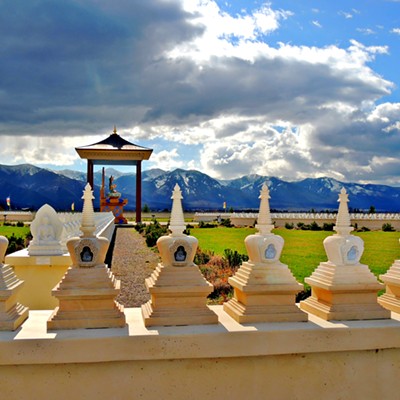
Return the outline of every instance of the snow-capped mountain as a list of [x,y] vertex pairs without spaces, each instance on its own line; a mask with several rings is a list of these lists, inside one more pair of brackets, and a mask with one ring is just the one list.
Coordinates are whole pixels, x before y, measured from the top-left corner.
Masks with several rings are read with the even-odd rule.
[[[349,194],[349,206],[353,209],[368,210],[373,205],[377,211],[400,212],[400,188],[381,185],[350,183],[343,183],[331,178],[306,179],[294,182],[287,182],[277,178],[251,175],[231,180],[217,180],[199,171],[177,169],[173,171],[165,171],[158,169],[142,171],[142,205],[147,204],[153,211],[171,208],[171,195],[174,187],[177,183],[182,190],[184,210],[221,210],[225,201],[228,209],[232,207],[235,211],[259,208],[259,196],[262,185],[266,182],[269,187],[271,197],[270,202],[271,210],[308,211],[336,210],[338,206],[338,194],[343,186]],[[81,198],[86,179],[86,173],[68,170],[56,172],[25,164],[16,166],[8,166],[0,165],[0,207],[5,208],[6,198],[10,196],[13,209],[28,208],[37,209],[46,203],[59,210],[68,210],[74,201],[76,211],[81,203]],[[113,169],[106,169],[106,187],[110,176],[114,175],[114,182],[124,198],[128,199],[127,209],[135,209],[136,182],[134,173],[122,173]],[[101,171],[96,171],[95,176],[94,196],[98,200],[101,181]],[[95,208],[99,202],[95,200]]]

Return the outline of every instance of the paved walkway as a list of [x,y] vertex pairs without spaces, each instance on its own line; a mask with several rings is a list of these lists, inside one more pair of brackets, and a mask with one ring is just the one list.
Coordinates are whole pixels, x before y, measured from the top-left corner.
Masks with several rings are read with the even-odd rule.
[[121,292],[117,299],[117,301],[127,307],[138,307],[148,301],[150,298],[144,283],[145,278],[151,275],[160,260],[159,255],[149,248],[147,246],[143,237],[133,228],[117,228],[111,267],[112,272],[121,282]]

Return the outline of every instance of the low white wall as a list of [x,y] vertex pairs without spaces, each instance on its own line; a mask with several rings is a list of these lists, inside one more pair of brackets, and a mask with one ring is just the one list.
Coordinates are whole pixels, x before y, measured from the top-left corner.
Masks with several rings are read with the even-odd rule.
[[400,388],[400,315],[394,314],[390,320],[372,321],[328,322],[312,316],[309,322],[240,325],[224,313],[221,306],[212,306],[212,310],[218,314],[220,324],[205,326],[164,327],[145,328],[138,308],[126,309],[127,327],[120,329],[98,329],[46,332],[46,321],[51,311],[32,312],[22,328],[15,332],[0,332],[0,374],[1,398],[8,399],[108,399],[199,399],[203,400],[220,398],[239,399],[350,399],[395,399]]
[[[309,224],[315,221],[321,227],[326,223],[336,223],[337,213],[271,213],[271,218],[276,228],[285,226],[286,223],[293,223],[295,227],[299,223]],[[351,225],[357,224],[358,228],[366,227],[372,230],[378,230],[382,229],[382,225],[389,222],[396,231],[400,230],[400,213],[376,213],[372,214],[354,213],[350,213]],[[198,221],[209,222],[217,220],[218,217],[225,218],[230,218],[232,224],[237,227],[244,226],[254,226],[258,217],[258,213],[234,213],[230,214],[216,213],[196,213],[194,217],[194,221]]]

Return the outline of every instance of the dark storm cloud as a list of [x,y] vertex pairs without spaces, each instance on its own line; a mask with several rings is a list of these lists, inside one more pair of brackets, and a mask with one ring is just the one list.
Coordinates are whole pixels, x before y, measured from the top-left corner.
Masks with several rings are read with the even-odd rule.
[[36,0],[28,1],[3,1],[0,5],[0,45],[2,62],[0,66],[0,106],[3,111],[0,116],[1,132],[6,133],[10,123],[15,126],[15,133],[25,133],[28,124],[33,132],[40,124],[40,135],[46,135],[45,125],[60,124],[60,128],[69,121],[74,121],[78,130],[84,126],[86,132],[95,131],[118,120],[119,125],[185,123],[188,117],[195,124],[205,119],[227,113],[249,116],[262,115],[271,119],[287,120],[294,124],[304,123],[316,117],[321,106],[332,100],[358,105],[361,100],[374,99],[388,93],[386,85],[369,84],[355,74],[343,76],[334,66],[281,57],[261,58],[251,62],[232,57],[214,57],[201,68],[184,54],[179,58],[167,58],[164,54],[180,43],[191,40],[203,30],[190,24],[192,17],[181,9],[178,2],[150,1],[64,1]]
[[[123,107],[117,114],[129,121],[129,109],[141,104],[143,95],[147,93],[140,85],[141,77],[149,64],[157,62],[163,51],[183,40],[187,40],[200,31],[186,23],[187,16],[176,3],[131,1],[113,5],[109,2],[49,1],[13,1],[0,2],[0,91],[1,123],[24,124],[37,124],[49,121],[66,121],[74,119],[78,122],[95,123],[96,119],[103,119],[103,113],[85,115],[84,109],[98,106]],[[7,128],[3,125],[3,133]]]

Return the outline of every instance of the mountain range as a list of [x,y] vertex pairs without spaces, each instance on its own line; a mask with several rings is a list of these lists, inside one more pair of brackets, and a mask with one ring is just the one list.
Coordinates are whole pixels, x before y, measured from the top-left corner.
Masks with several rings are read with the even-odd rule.
[[[372,205],[378,212],[400,212],[400,187],[370,184],[344,183],[331,178],[310,178],[299,181],[289,182],[276,178],[257,175],[249,175],[230,180],[217,180],[199,171],[177,169],[173,171],[164,171],[160,169],[153,169],[142,172],[142,205],[147,204],[152,211],[171,209],[171,194],[176,183],[182,190],[184,209],[202,211],[221,210],[225,201],[228,210],[232,208],[235,211],[259,209],[259,194],[263,184],[267,183],[271,194],[270,205],[271,209],[282,211],[337,210],[338,204],[337,199],[341,188],[345,187],[349,195],[349,207],[354,210],[369,210]],[[77,211],[81,210],[82,204],[81,199],[86,180],[86,173],[72,170],[53,171],[26,164],[12,166],[0,165],[0,207],[6,209],[6,198],[10,196],[12,209],[29,209],[36,210],[46,203],[58,210],[70,210],[73,202]],[[133,210],[135,206],[136,185],[134,173],[125,173],[109,168],[106,172],[106,185],[111,174],[118,191],[122,193],[122,197],[128,199],[127,210]],[[100,195],[101,171],[94,173],[94,195],[97,200]],[[94,200],[95,209],[99,207],[99,201]]]

